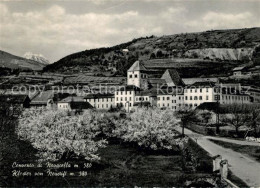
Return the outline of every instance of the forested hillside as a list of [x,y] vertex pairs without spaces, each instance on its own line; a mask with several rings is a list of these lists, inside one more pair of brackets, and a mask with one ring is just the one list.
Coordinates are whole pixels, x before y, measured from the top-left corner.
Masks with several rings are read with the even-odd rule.
[[[184,59],[185,65],[179,63],[176,67],[181,72],[185,72],[189,69],[194,70],[198,73],[192,76],[199,76],[207,74],[207,68],[216,68],[220,70],[213,73],[216,74],[225,74],[233,68],[242,64],[247,64],[252,60],[255,64],[259,64],[259,54],[260,34],[260,28],[251,28],[247,29],[219,30],[208,31],[197,33],[184,33],[159,37],[153,36],[135,39],[129,42],[111,47],[87,50],[73,54],[67,56],[52,64],[45,67],[43,71],[68,72],[94,72],[101,73],[109,72],[114,75],[125,75],[128,68],[138,59],[148,62],[151,60],[158,60],[158,62],[173,60],[173,65],[175,59]],[[193,59],[199,62],[196,64],[190,64],[185,61],[185,59]],[[206,63],[202,64],[204,60]]]

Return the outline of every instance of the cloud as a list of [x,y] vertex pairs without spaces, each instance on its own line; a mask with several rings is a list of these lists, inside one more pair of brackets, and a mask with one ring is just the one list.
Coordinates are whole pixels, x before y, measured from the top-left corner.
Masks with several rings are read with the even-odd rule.
[[[62,7],[57,5],[53,5],[49,9],[40,11],[31,11],[22,13],[13,12],[12,14],[5,5],[0,4],[0,10],[4,18],[1,22],[0,29],[1,45],[5,45],[9,47],[14,46],[23,46],[23,48],[34,48],[38,49],[41,47],[51,48],[58,51],[57,47],[64,50],[64,55],[89,48],[94,48],[112,45],[138,37],[142,36],[153,35],[151,34],[159,35],[163,34],[164,28],[164,22],[172,23],[172,17],[176,16],[184,10],[183,8],[170,8],[166,11],[162,13],[163,20],[158,15],[150,16],[140,15],[139,12],[131,10],[121,13],[110,13],[112,14],[100,13],[70,14]],[[25,49],[32,51],[36,51],[33,49]],[[44,53],[40,51],[37,53]],[[53,59],[54,57],[49,58]]]
[[[69,54],[87,49],[114,45],[119,43],[128,41],[134,38],[143,36],[171,34],[174,32],[184,32],[217,28],[249,27],[258,22],[250,12],[242,12],[238,14],[228,14],[213,12],[208,12],[197,18],[189,18],[187,15],[189,11],[185,6],[169,6],[161,11],[159,11],[154,14],[145,14],[140,12],[134,8],[119,12],[108,13],[104,12],[90,12],[79,14],[69,13],[65,8],[60,5],[53,5],[47,9],[16,12],[10,11],[4,3],[0,4],[0,13],[1,17],[0,28],[0,49],[14,52],[18,55],[23,54],[27,51],[32,51],[43,54],[53,62]],[[99,1],[98,4],[104,3],[104,1]]]

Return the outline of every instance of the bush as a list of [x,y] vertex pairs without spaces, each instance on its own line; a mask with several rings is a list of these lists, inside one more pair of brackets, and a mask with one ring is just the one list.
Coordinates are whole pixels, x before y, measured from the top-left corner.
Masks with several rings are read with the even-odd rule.
[[18,135],[21,139],[30,141],[34,148],[38,149],[38,153],[37,155],[41,161],[49,160],[54,161],[61,160],[69,160],[73,158],[83,158],[90,161],[95,161],[100,159],[97,153],[98,148],[105,147],[106,140],[100,140],[98,141],[94,140],[98,132],[94,130],[93,125],[90,119],[85,120],[84,125],[83,122],[79,116],[68,116],[67,112],[56,111],[41,109],[28,109],[30,110],[25,110],[19,120],[19,124],[17,130]]
[[127,142],[135,142],[141,147],[150,148],[148,149],[157,150],[163,149],[170,150],[174,149],[182,144],[185,139],[177,138],[179,135],[174,128],[179,122],[173,115],[174,112],[170,110],[166,110],[162,111],[158,109],[137,109],[139,110],[131,114],[129,118],[118,120],[115,125],[115,129],[112,134],[115,137],[120,138]]

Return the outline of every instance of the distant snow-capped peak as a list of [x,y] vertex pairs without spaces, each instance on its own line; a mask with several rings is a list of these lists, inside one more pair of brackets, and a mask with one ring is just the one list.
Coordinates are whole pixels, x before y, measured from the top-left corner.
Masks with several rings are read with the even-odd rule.
[[31,52],[26,52],[23,57],[27,59],[33,60],[43,64],[46,64],[47,65],[51,63],[41,54],[34,54]]

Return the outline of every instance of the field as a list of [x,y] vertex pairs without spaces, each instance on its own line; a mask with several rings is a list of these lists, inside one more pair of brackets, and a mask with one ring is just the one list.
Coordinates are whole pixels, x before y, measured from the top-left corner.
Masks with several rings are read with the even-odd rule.
[[[93,167],[88,170],[88,175],[85,177],[47,177],[49,176],[41,177],[7,177],[1,185],[10,186],[75,186],[79,185],[84,186],[182,186],[191,182],[196,183],[193,185],[210,186],[210,184],[201,180],[204,178],[208,178],[212,179],[213,175],[209,172],[206,171],[192,172],[188,170],[184,170],[183,161],[183,157],[179,154],[168,154],[152,153],[141,151],[130,145],[123,145],[118,142],[111,141],[108,146],[100,151],[100,155],[102,159],[99,164],[94,164]],[[36,159],[34,155],[36,151],[31,147],[29,143],[13,139],[14,143],[8,143],[15,149],[9,150],[7,148],[9,156],[5,164],[11,166],[12,162],[17,161],[25,163],[31,162],[36,164]],[[46,169],[41,170],[34,168],[21,169],[23,170],[36,171],[45,171]],[[76,161],[70,161],[70,163],[75,163],[79,164],[82,162]],[[205,154],[202,158],[208,158]],[[5,172],[12,170],[7,168]]]

